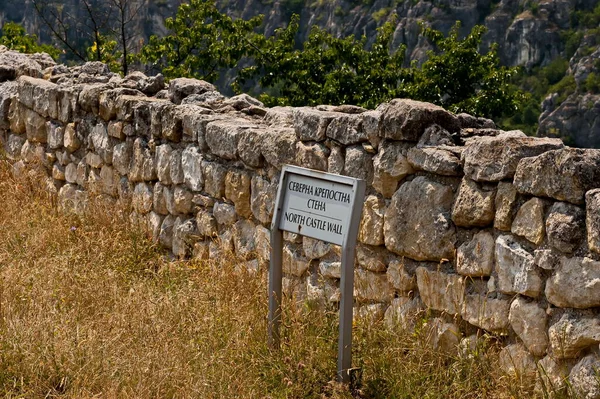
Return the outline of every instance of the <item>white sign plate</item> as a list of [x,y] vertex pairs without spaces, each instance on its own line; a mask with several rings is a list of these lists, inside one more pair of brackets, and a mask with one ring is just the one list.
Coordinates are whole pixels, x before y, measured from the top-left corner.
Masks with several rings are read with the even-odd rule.
[[327,174],[323,173],[323,178],[294,174],[290,174],[284,188],[284,196],[279,228],[286,231],[322,240],[333,244],[342,245],[344,236],[348,231],[349,223],[352,216],[352,201],[354,193],[352,185],[325,179]]

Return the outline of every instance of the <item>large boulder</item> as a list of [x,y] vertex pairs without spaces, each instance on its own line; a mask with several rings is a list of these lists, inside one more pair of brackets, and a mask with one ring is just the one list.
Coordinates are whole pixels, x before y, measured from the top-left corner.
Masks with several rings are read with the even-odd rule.
[[210,83],[200,80],[188,78],[177,78],[171,80],[169,83],[169,99],[176,104],[181,104],[182,100],[186,97],[193,94],[201,94],[212,91],[216,91],[215,87]]
[[560,262],[553,275],[547,280],[545,290],[546,296],[549,302],[558,307],[581,308],[587,308],[600,306],[600,261],[595,261],[586,257],[582,258],[578,257],[571,258],[563,257]]

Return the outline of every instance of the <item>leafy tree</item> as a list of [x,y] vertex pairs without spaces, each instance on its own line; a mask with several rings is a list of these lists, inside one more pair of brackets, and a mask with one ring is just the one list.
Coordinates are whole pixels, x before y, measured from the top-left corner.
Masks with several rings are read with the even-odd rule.
[[98,42],[94,42],[91,46],[87,48],[87,57],[91,60],[99,60],[107,64],[110,70],[114,72],[119,72],[123,66],[122,62],[123,56],[122,52],[120,52],[117,41],[100,34],[98,36]]
[[249,53],[254,41],[254,30],[262,23],[262,16],[255,17],[247,21],[242,19],[233,19],[225,14],[219,13],[213,0],[192,0],[180,5],[175,17],[166,19],[165,24],[170,33],[164,37],[151,36],[148,44],[142,48],[140,57],[143,62],[161,71],[167,78],[176,77],[192,77],[214,82],[222,69],[235,67],[243,56]]
[[56,60],[60,53],[58,49],[48,45],[42,45],[38,43],[38,39],[36,35],[31,35],[27,34],[24,28],[20,24],[8,21],[7,21],[2,28],[2,36],[0,36],[0,45],[4,45],[10,49],[25,53],[30,53],[43,52],[47,53]]
[[497,118],[505,114],[513,114],[521,108],[526,96],[509,81],[517,72],[517,68],[508,68],[500,65],[495,45],[487,54],[481,54],[479,50],[482,36],[487,28],[478,25],[463,39],[458,38],[460,25],[457,21],[447,37],[440,32],[426,27],[424,34],[434,45],[438,51],[430,51],[427,59],[420,69],[413,66],[414,79],[405,89],[408,97],[437,104],[453,112],[465,112],[475,115]]

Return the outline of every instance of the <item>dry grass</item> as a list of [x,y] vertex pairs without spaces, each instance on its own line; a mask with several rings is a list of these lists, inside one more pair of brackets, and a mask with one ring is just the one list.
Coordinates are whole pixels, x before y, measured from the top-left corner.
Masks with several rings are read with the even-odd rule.
[[531,397],[529,389],[498,374],[496,352],[493,346],[484,355],[459,358],[446,356],[430,350],[421,335],[387,330],[377,323],[357,323],[355,334],[355,364],[363,369],[362,387],[350,392],[331,382],[335,374],[337,337],[337,313],[319,311],[306,304],[285,303],[282,351],[273,353],[266,347],[266,325],[267,303],[265,275],[235,275],[235,259],[231,257],[219,263],[170,261],[137,230],[132,228],[116,213],[97,209],[84,219],[59,213],[36,181],[11,179],[8,164],[0,159],[0,391],[4,397],[135,398],[319,398],[323,397],[344,398],[480,398]]

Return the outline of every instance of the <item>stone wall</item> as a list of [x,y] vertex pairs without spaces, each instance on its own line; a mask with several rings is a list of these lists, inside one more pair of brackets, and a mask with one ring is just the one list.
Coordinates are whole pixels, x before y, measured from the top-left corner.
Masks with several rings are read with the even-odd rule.
[[[166,90],[162,78],[135,73],[123,79],[109,72],[103,64],[93,63],[71,68],[0,50],[1,83],[0,88],[0,145],[18,173],[37,167],[46,172],[48,189],[56,193],[62,208],[81,212],[91,195],[111,204],[131,205],[131,219],[146,226],[151,236],[178,257],[218,258],[225,247],[247,260],[239,266],[252,271],[268,267],[270,226],[280,169],[286,163],[365,179],[368,185],[360,229],[355,272],[356,315],[372,315],[411,328],[416,313],[428,309],[434,345],[448,350],[471,345],[486,331],[506,344],[500,355],[505,370],[533,376],[538,366],[544,369],[542,381],[560,385],[567,377],[574,389],[590,398],[600,398],[600,384],[593,372],[600,364],[600,151],[565,147],[560,140],[531,138],[518,131],[505,132],[497,129],[491,121],[462,114],[456,116],[434,105],[403,99],[392,100],[371,111],[352,106],[284,107],[267,108],[246,94],[226,99],[205,82],[188,79],[173,79]],[[300,297],[335,305],[339,298],[340,248],[313,239],[284,234],[284,289]]]

